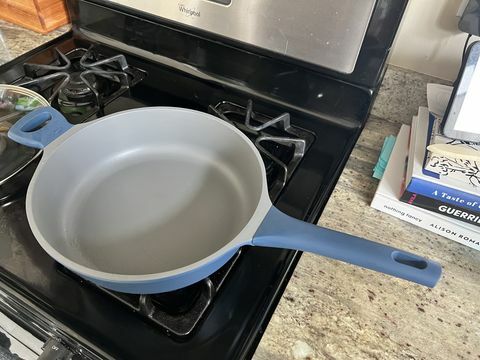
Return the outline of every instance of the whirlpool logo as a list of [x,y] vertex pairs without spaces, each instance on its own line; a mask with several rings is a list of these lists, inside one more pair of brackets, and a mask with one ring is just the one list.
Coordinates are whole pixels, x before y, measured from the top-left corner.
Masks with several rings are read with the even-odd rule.
[[179,4],[178,7],[180,12],[184,13],[185,15],[190,16],[200,17],[200,11],[195,11],[197,10],[193,9],[187,7],[183,4]]

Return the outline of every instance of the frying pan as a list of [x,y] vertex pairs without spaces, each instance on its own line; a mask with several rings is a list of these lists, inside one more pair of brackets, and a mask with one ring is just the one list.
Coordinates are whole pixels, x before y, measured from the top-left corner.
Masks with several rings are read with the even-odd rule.
[[116,113],[86,124],[72,126],[54,108],[46,107],[31,112],[16,123],[9,131],[9,138],[25,145],[44,149],[43,156],[29,185],[26,200],[26,212],[31,229],[39,243],[51,257],[79,275],[103,287],[122,292],[149,294],[175,290],[199,281],[214,272],[227,262],[240,247],[250,245],[293,249],[315,253],[433,287],[441,275],[441,265],[416,255],[384,245],[296,220],[273,207],[268,195],[265,168],[259,152],[246,136],[233,126],[209,114],[186,109],[166,107],[143,108]]

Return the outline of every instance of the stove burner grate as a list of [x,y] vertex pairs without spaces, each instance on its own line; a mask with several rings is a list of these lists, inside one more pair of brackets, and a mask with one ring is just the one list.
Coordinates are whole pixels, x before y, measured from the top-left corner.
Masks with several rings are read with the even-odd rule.
[[[225,280],[240,257],[242,250],[239,250],[236,255],[219,270],[205,279],[199,282],[178,290],[165,293],[141,295],[122,293],[106,289],[98,286],[92,283],[88,283],[99,289],[106,294],[116,299],[136,312],[146,319],[158,325],[165,330],[167,334],[179,339],[189,336],[206,313],[215,296],[223,285]],[[72,277],[78,278],[81,283],[85,281],[64,267],[60,265],[60,271],[65,274]]]
[[289,113],[285,113],[273,118],[263,114],[253,112],[253,100],[248,100],[246,107],[230,102],[224,101],[219,103],[215,106],[209,105],[209,112],[234,125],[248,136],[252,141],[260,152],[264,161],[267,172],[267,180],[269,187],[269,193],[272,201],[276,200],[299,164],[304,155],[313,142],[314,138],[313,134],[301,128],[291,126]]
[[55,48],[56,60],[51,64],[36,64],[28,63],[24,65],[26,77],[15,85],[26,87],[43,94],[51,104],[58,103],[60,109],[66,114],[77,116],[82,115],[82,120],[75,123],[81,122],[94,113],[101,115],[105,105],[116,98],[143,79],[146,76],[144,72],[128,65],[125,55],[117,55],[107,58],[98,53],[95,47],[91,45],[90,49],[77,48],[65,54]]

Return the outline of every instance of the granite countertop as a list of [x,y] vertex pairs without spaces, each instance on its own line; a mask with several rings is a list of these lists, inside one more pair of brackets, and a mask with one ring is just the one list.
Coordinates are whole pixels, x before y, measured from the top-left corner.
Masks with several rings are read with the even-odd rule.
[[480,252],[417,227],[369,207],[378,183],[371,175],[385,137],[397,134],[401,124],[409,124],[420,106],[426,106],[426,83],[444,81],[391,66],[387,71],[370,116],[319,221],[320,225],[387,244],[428,257],[441,263],[443,267],[443,277],[433,290],[368,270],[308,254],[303,255],[269,324],[255,355],[255,360],[323,359],[480,359]]
[[30,30],[28,30],[12,24],[3,20],[0,20],[0,65],[15,58],[32,49],[57,37],[71,29],[69,25],[64,26],[46,35],[43,35]]
[[[378,183],[371,175],[385,136],[397,133],[402,123],[408,124],[420,105],[426,105],[426,82],[439,80],[391,66],[388,70],[366,126],[354,149],[319,222],[323,226],[384,243],[426,256],[441,263],[445,272],[436,289],[429,289],[381,274],[332,260],[308,254],[303,255],[254,355],[254,360],[322,359],[480,359],[480,295],[480,252],[473,250],[368,207]],[[0,64],[5,62],[65,32],[67,27],[45,36],[0,21]]]

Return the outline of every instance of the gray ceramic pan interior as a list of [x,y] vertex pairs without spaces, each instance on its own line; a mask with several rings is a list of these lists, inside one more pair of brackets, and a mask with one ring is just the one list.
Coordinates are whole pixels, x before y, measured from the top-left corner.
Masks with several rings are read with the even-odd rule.
[[71,261],[92,270],[119,275],[141,275],[167,272],[187,266],[210,256],[236,237],[250,220],[259,203],[264,183],[263,169],[247,141],[227,126],[219,126],[220,120],[212,122],[209,115],[185,110],[167,111],[146,110],[119,114],[82,128],[66,139],[62,137],[46,148],[44,157],[29,189],[30,220],[41,234],[40,239],[48,239],[48,244],[57,252]]

